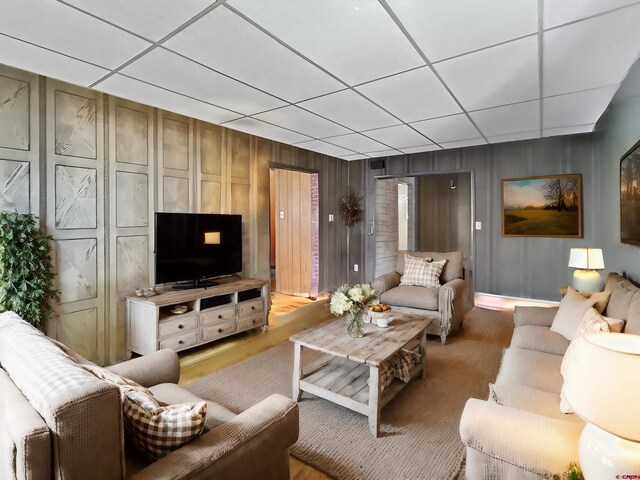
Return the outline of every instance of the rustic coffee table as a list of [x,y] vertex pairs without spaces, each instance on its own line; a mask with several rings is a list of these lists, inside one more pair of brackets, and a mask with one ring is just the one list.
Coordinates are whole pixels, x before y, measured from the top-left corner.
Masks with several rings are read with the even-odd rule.
[[[311,328],[290,337],[294,347],[293,399],[298,402],[303,391],[307,392],[368,416],[370,432],[377,438],[379,434],[380,410],[407,384],[396,379],[382,391],[380,380],[380,370],[382,365],[390,360],[402,349],[417,346],[420,354],[420,362],[410,369],[411,380],[419,374],[425,378],[426,354],[426,330],[432,319],[413,314],[395,312],[388,328],[380,328],[375,324],[365,324],[365,335],[361,338],[352,338],[347,334],[345,317]],[[326,353],[322,358],[303,368],[302,363],[302,347]]]

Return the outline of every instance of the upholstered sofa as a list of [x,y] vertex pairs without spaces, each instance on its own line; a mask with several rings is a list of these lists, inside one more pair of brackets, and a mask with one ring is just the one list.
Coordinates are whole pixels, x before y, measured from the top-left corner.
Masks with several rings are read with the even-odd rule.
[[[96,377],[79,365],[89,362],[62,345],[55,343],[10,311],[0,315],[0,479],[22,479],[109,480],[126,478],[139,479],[278,479],[289,478],[289,447],[296,442],[298,434],[298,407],[290,399],[274,394],[238,415],[208,399],[205,433],[155,462],[144,460],[124,439],[122,410],[118,387]],[[177,354],[171,350],[160,351],[116,365],[110,370],[149,388],[157,399],[170,404],[203,401],[178,385],[180,369]]]
[[[561,364],[570,342],[550,329],[559,307],[516,307],[514,314],[515,329],[510,346],[505,352],[495,384],[491,386],[489,400],[468,399],[460,423],[461,438],[466,447],[466,475],[468,479],[543,479],[560,478],[571,462],[578,463],[578,441],[585,424],[578,415],[562,413],[560,409],[560,395],[563,383]],[[624,320],[624,333],[640,335],[640,290],[624,277],[611,272],[607,278],[605,290],[610,296],[603,315],[615,319]]]
[[[446,341],[446,337],[460,328],[464,319],[465,307],[466,283],[464,279],[463,258],[463,253],[459,251],[446,253],[434,252],[414,252],[399,250],[397,254],[395,271],[384,274],[373,280],[372,285],[380,295],[380,301],[391,306],[395,310],[421,314],[434,318],[426,333],[440,335],[443,345]],[[405,254],[417,257],[430,258],[436,261],[446,260],[440,279],[441,286],[436,288],[411,285],[400,285],[400,281],[405,269]]]

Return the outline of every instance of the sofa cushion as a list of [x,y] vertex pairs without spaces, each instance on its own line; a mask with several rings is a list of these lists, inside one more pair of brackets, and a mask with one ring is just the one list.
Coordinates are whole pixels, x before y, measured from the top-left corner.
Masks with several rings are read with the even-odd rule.
[[[191,403],[196,403],[204,400],[176,384],[165,383],[151,387],[150,390],[157,399],[162,402],[168,404]],[[206,400],[207,406],[207,413],[205,425],[205,430],[210,430],[221,424],[231,420],[237,415],[223,406],[210,400]]]
[[560,371],[563,356],[557,355],[513,347],[509,347],[504,353],[500,370],[496,379],[496,385],[520,385],[559,395],[562,387],[563,381]]
[[512,338],[510,346],[525,349],[532,350],[559,355],[563,355],[570,343],[563,336],[553,332],[548,327],[532,325],[523,325],[515,328]]
[[638,290],[629,280],[625,280],[622,282],[617,283],[611,291],[611,296],[604,314],[609,317],[627,320],[628,318],[630,306],[638,292]]
[[410,255],[416,257],[431,258],[435,261],[447,260],[439,281],[443,284],[446,283],[457,278],[463,278],[463,252],[459,251],[451,252],[414,252],[402,250],[397,251],[396,267],[396,271],[402,275],[404,272],[405,260],[404,255],[408,253]]
[[583,317],[576,331],[576,338],[580,337],[587,334],[596,333],[609,333],[609,325],[602,315],[601,316],[595,308],[589,308]]
[[413,308],[436,311],[438,310],[438,304],[439,288],[433,288],[414,286],[406,286],[402,285],[394,288],[383,293],[380,297],[381,302],[393,306],[399,306]]
[[633,297],[629,307],[628,315],[626,321],[624,329],[624,333],[632,334],[636,335],[640,335],[640,289]]
[[612,292],[620,284],[628,280],[626,278],[614,272],[610,272],[607,276],[605,283],[604,291]]
[[576,336],[577,329],[585,314],[588,310],[599,302],[602,302],[604,297],[609,297],[610,292],[601,292],[595,293],[587,299],[571,287],[568,287],[567,292],[561,302],[557,313],[551,326],[551,331],[564,336],[567,340],[572,341]]
[[565,415],[559,410],[560,398],[557,394],[543,391],[520,385],[490,385],[490,395],[489,399],[499,404],[516,408],[522,410],[552,418],[582,423],[585,423],[578,415]]

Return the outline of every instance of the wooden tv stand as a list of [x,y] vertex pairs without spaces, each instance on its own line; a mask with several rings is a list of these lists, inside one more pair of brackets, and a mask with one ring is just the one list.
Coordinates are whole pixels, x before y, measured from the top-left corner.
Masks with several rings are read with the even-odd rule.
[[[218,286],[185,290],[159,289],[157,294],[152,296],[137,296],[133,294],[126,295],[127,320],[126,327],[128,357],[133,352],[143,355],[165,348],[170,348],[179,351],[203,344],[241,332],[261,327],[265,332],[268,327],[268,315],[270,307],[269,286],[267,281],[255,279],[240,279],[221,279]],[[187,312],[178,315],[170,310],[178,305],[187,305]]]

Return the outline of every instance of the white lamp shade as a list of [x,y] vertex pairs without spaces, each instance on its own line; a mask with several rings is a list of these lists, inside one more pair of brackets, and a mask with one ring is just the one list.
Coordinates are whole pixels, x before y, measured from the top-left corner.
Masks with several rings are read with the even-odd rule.
[[220,243],[220,232],[205,232],[204,235],[204,244],[217,245],[221,244]]
[[574,268],[592,270],[601,269],[605,269],[603,258],[602,250],[598,248],[570,248],[570,257],[568,266]]
[[584,420],[618,437],[640,443],[640,336],[620,333],[586,335],[575,340],[567,353],[570,357],[564,379],[563,391],[568,402]]

